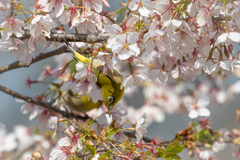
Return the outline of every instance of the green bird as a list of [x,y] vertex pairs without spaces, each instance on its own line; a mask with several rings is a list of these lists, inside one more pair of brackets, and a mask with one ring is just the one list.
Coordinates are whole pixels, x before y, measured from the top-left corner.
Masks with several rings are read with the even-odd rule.
[[[103,70],[104,66],[103,64],[95,60],[92,61],[91,59],[85,57],[79,53],[74,50],[69,43],[66,43],[68,48],[69,48],[74,55],[77,60],[83,63],[86,68],[88,68],[90,63],[92,62],[92,73],[96,75],[97,79],[96,83],[98,87],[100,87],[102,91],[103,101],[106,106],[108,110],[109,116],[110,114],[112,109],[122,97],[124,92],[124,88],[125,87],[121,88],[121,84],[123,80],[121,73],[114,69],[108,69],[107,73],[103,75]],[[88,98],[86,94],[85,94],[84,98],[79,98],[79,103],[75,102],[76,106],[73,107],[76,108],[83,106],[85,111],[86,110],[90,110],[94,108],[97,108],[101,106],[101,101],[97,102],[98,103],[93,103],[91,99],[88,102]],[[65,101],[70,103],[72,101],[73,103],[73,99],[69,100],[72,98],[66,97],[65,96]],[[71,96],[70,94],[64,95],[67,96]],[[77,110],[82,110],[80,109],[74,109]],[[72,104],[74,103],[70,104],[68,105],[74,105]]]

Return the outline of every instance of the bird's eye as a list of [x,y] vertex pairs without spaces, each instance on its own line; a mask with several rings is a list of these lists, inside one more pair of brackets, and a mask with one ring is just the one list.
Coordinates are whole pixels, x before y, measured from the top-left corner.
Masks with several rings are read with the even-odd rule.
[[109,96],[108,99],[109,104],[112,104],[114,102],[114,98],[111,96]]

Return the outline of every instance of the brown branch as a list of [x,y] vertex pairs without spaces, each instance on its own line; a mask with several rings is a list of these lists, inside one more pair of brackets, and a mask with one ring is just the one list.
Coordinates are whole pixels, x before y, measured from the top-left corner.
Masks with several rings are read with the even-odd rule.
[[24,100],[27,102],[35,104],[39,106],[41,106],[46,109],[51,110],[60,114],[64,117],[70,117],[78,119],[85,120],[89,119],[90,117],[87,116],[83,117],[72,113],[68,113],[57,108],[52,106],[52,104],[47,102],[40,101],[27,96],[21,94],[14,91],[10,89],[0,85],[0,89],[1,91],[14,97],[17,98]]
[[[107,39],[112,35],[108,33],[94,34],[85,34],[67,33],[57,33],[53,31],[50,34],[50,38],[46,37],[46,38],[48,41],[61,42],[79,42],[94,43],[103,42],[107,40]],[[23,39],[27,39],[31,37],[30,31],[25,29],[22,37],[17,37],[14,35],[10,36],[13,38],[17,38],[23,40]],[[1,36],[0,36],[1,39],[3,37]]]
[[0,74],[4,73],[4,72],[18,68],[24,67],[28,67],[32,64],[34,63],[50,57],[64,53],[67,48],[66,46],[63,46],[55,50],[51,51],[47,53],[41,53],[34,59],[32,61],[28,66],[25,61],[21,62],[17,61],[12,63],[11,64],[0,67]]

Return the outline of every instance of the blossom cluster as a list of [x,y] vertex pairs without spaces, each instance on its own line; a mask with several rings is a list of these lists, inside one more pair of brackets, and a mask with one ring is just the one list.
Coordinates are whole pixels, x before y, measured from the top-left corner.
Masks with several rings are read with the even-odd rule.
[[[176,137],[175,146],[161,148],[157,139],[153,139],[151,143],[142,143],[143,137],[146,132],[146,125],[154,121],[163,123],[166,113],[172,113],[182,114],[188,112],[188,116],[192,119],[199,117],[210,117],[210,111],[205,107],[212,101],[221,104],[229,101],[233,95],[239,93],[239,81],[226,87],[222,83],[226,78],[233,74],[240,78],[240,54],[233,49],[234,43],[240,43],[240,1],[201,0],[132,0],[120,3],[121,9],[115,12],[103,11],[104,7],[111,8],[107,0],[36,0],[29,10],[20,1],[0,0],[0,6],[4,16],[0,28],[1,35],[0,44],[0,51],[9,51],[17,56],[17,61],[25,61],[26,65],[30,65],[36,57],[35,52],[39,52],[38,45],[45,46],[44,52],[51,46],[61,46],[66,44],[51,41],[52,33],[58,34],[67,33],[76,33],[84,35],[93,34],[101,34],[110,35],[108,40],[90,44],[83,42],[70,42],[71,46],[81,51],[87,51],[88,56],[103,65],[103,74],[114,69],[123,75],[121,86],[125,91],[123,98],[112,110],[111,115],[105,114],[106,108],[103,103],[100,108],[84,113],[93,119],[87,126],[83,121],[63,119],[62,115],[52,112],[38,105],[28,102],[23,104],[20,111],[24,114],[30,113],[29,120],[35,120],[40,123],[39,132],[43,133],[49,131],[48,125],[55,130],[53,136],[57,135],[57,128],[61,130],[60,122],[74,123],[75,125],[65,124],[65,136],[58,141],[59,148],[55,148],[51,153],[47,152],[51,144],[40,144],[41,149],[50,155],[50,159],[63,159],[72,158],[87,151],[91,153],[93,159],[96,159],[103,154],[95,154],[94,145],[102,147],[110,146],[116,149],[110,154],[125,159],[129,159],[140,154],[144,147],[150,152],[151,156],[147,153],[143,155],[149,158],[160,157],[165,158],[169,155],[176,156],[177,152],[168,148],[182,149],[187,145],[189,150],[196,150],[199,159],[213,159],[216,153],[227,146],[224,142],[229,140],[228,132],[214,132],[209,124],[208,119],[202,120],[197,124],[191,124],[189,131],[183,144],[178,146],[180,139]],[[26,79],[25,85],[30,88],[31,84],[44,82],[50,85],[49,89],[41,95],[37,95],[33,98],[44,103],[53,102],[53,106],[65,112],[68,105],[64,99],[64,92],[69,92],[76,97],[84,97],[85,95],[95,103],[103,100],[101,89],[97,84],[97,78],[90,65],[86,66],[80,62],[76,63],[68,53],[56,57],[58,65],[54,70],[49,66],[45,66],[42,73],[37,80]],[[136,94],[139,90],[143,90],[144,104],[140,109],[129,106],[127,99]],[[0,151],[0,159],[2,152],[7,152],[16,149],[17,144],[11,136],[9,145],[4,145]],[[135,131],[136,143],[130,143],[125,140],[124,130]],[[211,150],[199,150],[193,142],[186,141],[198,141],[211,146]],[[40,139],[45,142],[43,137],[29,137],[30,145]],[[233,133],[236,139],[235,144],[239,145],[239,131],[235,130]],[[55,82],[45,82],[47,76],[55,77]],[[122,144],[122,151],[118,150],[115,143],[116,141]],[[211,141],[201,141],[201,136],[207,136]],[[118,21],[125,12],[125,17],[123,21]],[[123,155],[123,150],[128,153]],[[235,154],[239,156],[239,150]]]

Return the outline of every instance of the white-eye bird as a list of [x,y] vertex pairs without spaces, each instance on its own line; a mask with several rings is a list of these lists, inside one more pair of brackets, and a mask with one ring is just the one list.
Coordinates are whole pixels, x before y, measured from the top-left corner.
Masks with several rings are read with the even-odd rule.
[[[95,74],[97,78],[97,83],[96,81],[97,86],[101,88],[102,91],[103,101],[107,108],[110,115],[112,109],[122,97],[124,92],[124,88],[121,88],[121,84],[123,80],[121,73],[114,69],[108,69],[107,73],[103,75],[103,70],[104,66],[103,64],[95,60],[92,61],[91,59],[85,57],[79,53],[74,50],[69,43],[66,43],[68,48],[69,48],[74,55],[77,60],[83,63],[86,68],[88,68],[90,63],[92,62],[92,67],[91,69],[93,74]],[[99,107],[100,102],[96,102],[99,103],[94,106],[94,105],[90,105],[90,103],[92,104],[93,102],[89,102],[89,106],[88,108],[87,104],[88,105],[86,101],[86,105],[85,108],[88,110]],[[74,104],[80,105],[81,103],[74,102]],[[86,94],[85,96],[87,97],[88,98]],[[71,102],[70,100],[69,103]]]

